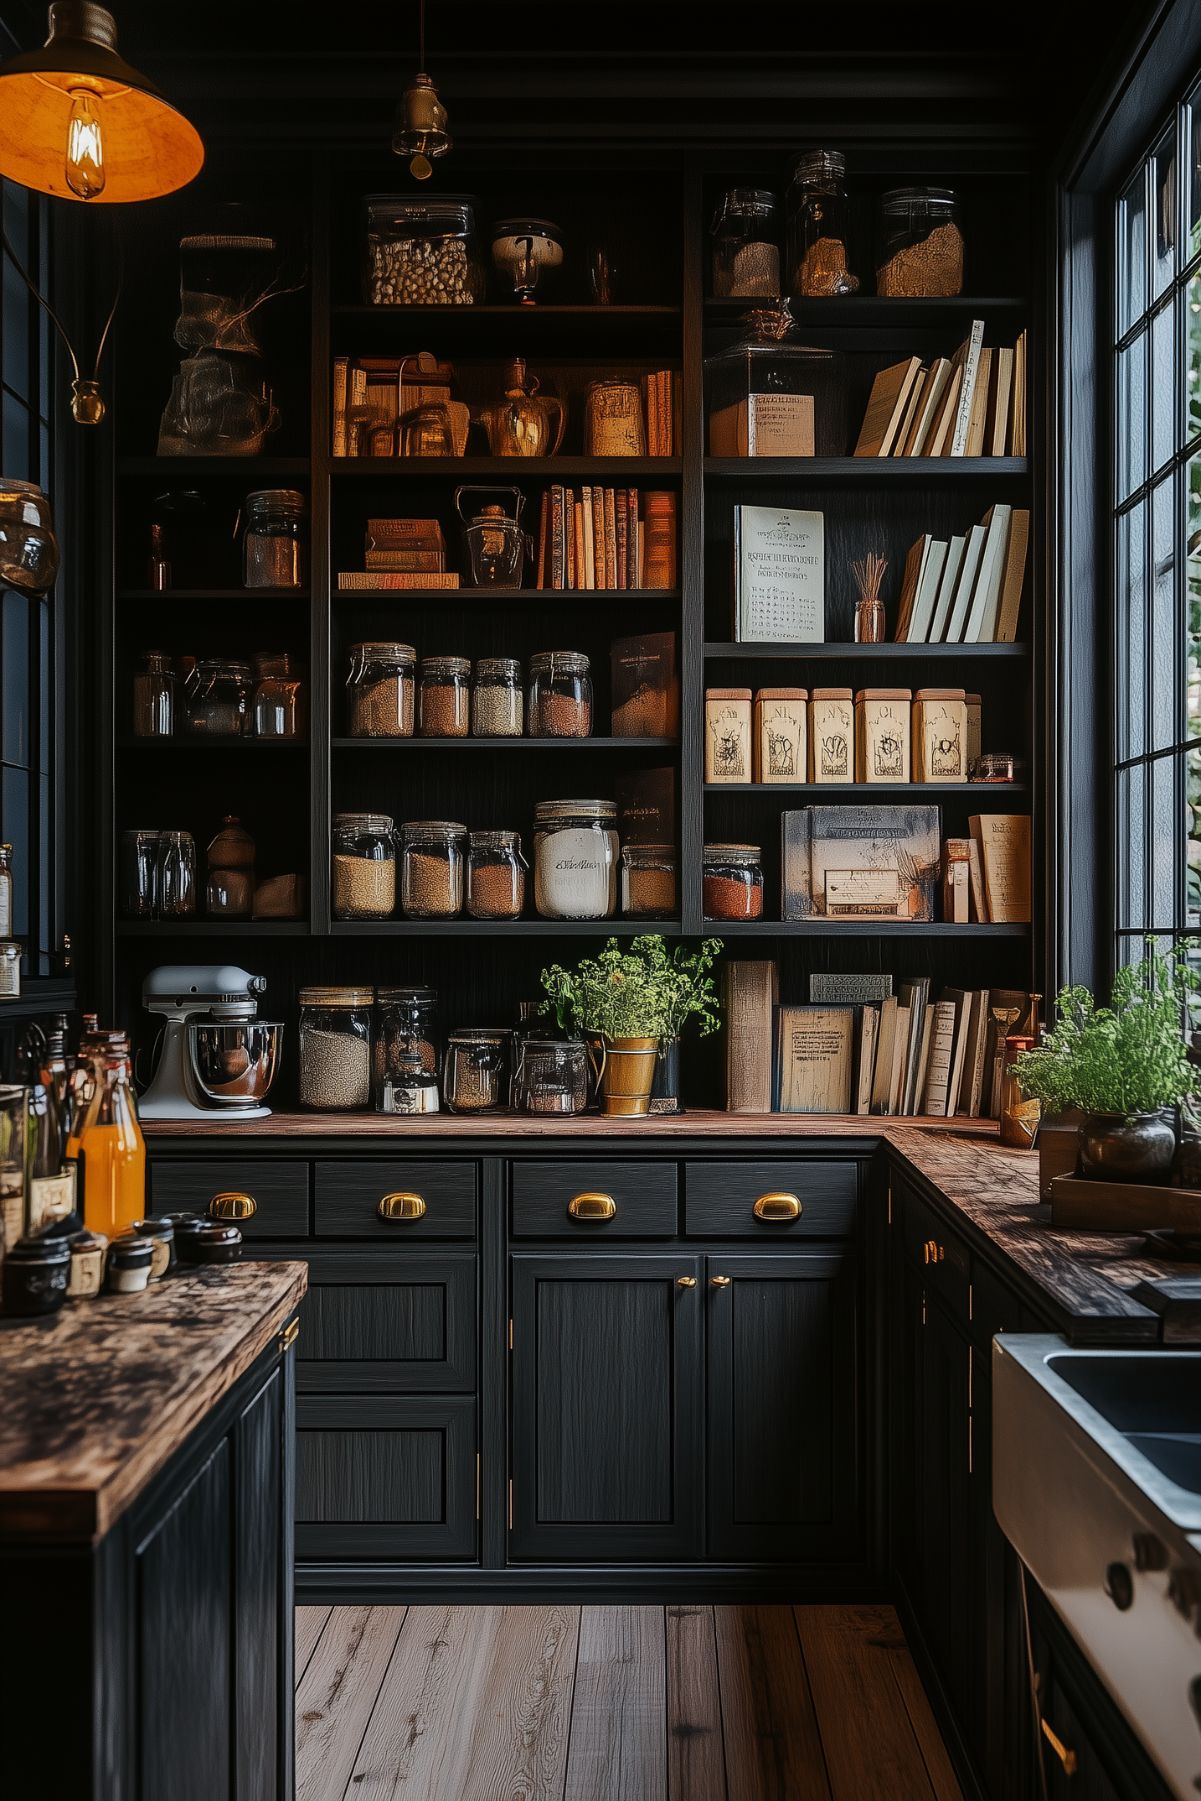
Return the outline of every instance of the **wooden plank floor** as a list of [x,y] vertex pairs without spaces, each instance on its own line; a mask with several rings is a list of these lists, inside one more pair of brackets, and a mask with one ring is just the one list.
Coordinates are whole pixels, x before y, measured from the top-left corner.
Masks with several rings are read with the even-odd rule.
[[893,1609],[881,1606],[427,1607],[297,1609],[297,1801],[961,1801],[961,1794]]

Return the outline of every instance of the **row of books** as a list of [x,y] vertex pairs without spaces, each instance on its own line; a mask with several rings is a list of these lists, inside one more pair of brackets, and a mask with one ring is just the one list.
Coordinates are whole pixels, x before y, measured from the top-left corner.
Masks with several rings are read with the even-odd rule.
[[936,457],[1023,456],[1027,455],[1027,356],[1024,330],[1013,347],[992,347],[983,345],[984,321],[974,320],[968,336],[951,357],[937,357],[927,366],[915,355],[882,371],[875,377],[854,455],[861,457],[908,456]]
[[897,642],[1013,643],[1016,639],[1029,544],[1030,510],[999,503],[989,508],[980,523],[944,542],[925,533],[912,544],[906,559],[894,636]]
[[673,456],[675,440],[674,415],[674,380],[672,370],[651,371],[641,378],[646,426],[646,446],[648,456]]
[[997,1117],[1007,1035],[1037,1032],[1039,997],[1020,990],[944,988],[934,1000],[929,976],[894,983],[891,974],[811,973],[808,1004],[779,1005],[777,964],[768,960],[728,962],[724,974],[727,1109],[737,1113],[779,1112],[870,1116]]
[[[959,922],[1000,923],[1031,922],[1031,839],[1029,815],[980,814],[969,817],[969,839],[948,839],[944,858],[939,807],[923,806],[817,806],[786,810],[781,815],[781,915],[784,922],[813,918],[882,919],[924,922],[935,920],[942,879],[941,909],[965,907]],[[951,866],[964,865],[962,877]]]
[[440,521],[433,518],[368,518],[365,534],[364,569],[338,572],[336,585],[339,591],[390,591],[456,589],[461,585],[459,573],[447,571],[445,538]]
[[672,589],[677,583],[677,504],[675,492],[584,485],[577,490],[555,483],[543,494],[539,520],[536,586],[540,589],[587,590]]

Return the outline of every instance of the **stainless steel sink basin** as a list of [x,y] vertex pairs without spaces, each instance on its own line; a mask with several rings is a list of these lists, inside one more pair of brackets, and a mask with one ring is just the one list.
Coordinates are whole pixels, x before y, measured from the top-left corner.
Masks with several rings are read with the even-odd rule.
[[1172,1484],[1194,1495],[1201,1495],[1201,1359],[1192,1353],[1106,1353],[1064,1352],[1050,1354],[1045,1363],[1079,1396]]

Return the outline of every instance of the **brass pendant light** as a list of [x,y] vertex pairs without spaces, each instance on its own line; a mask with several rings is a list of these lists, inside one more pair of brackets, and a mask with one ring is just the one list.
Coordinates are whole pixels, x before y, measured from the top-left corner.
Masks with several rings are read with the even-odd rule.
[[429,75],[424,72],[425,56],[425,0],[419,0],[419,71],[404,91],[399,107],[392,143],[393,153],[410,158],[410,172],[417,180],[428,180],[432,173],[432,160],[445,155],[454,145],[447,128],[447,112]]
[[204,163],[204,147],[195,127],[157,92],[153,84],[118,55],[115,19],[106,8],[87,0],[56,0],[49,8],[49,38],[41,49],[17,54],[0,64],[0,175],[28,188],[59,198],[89,202],[120,203],[144,201],[172,192],[194,179]]

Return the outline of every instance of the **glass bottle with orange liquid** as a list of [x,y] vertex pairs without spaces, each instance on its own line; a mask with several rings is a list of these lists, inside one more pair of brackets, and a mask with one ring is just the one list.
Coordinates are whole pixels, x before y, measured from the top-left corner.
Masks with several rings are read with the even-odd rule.
[[128,1038],[122,1033],[96,1034],[83,1051],[92,1063],[90,1094],[73,1127],[67,1155],[78,1160],[78,1184],[86,1229],[114,1237],[145,1216],[145,1145],[138,1119],[131,1074]]

